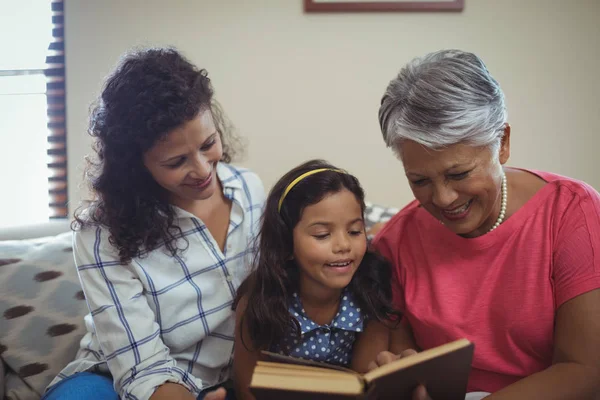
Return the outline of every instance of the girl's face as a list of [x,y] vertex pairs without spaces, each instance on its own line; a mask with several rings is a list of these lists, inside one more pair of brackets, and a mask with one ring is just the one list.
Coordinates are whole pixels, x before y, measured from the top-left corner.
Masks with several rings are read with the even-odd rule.
[[332,290],[340,291],[348,285],[359,266],[366,252],[367,244],[363,216],[360,204],[353,193],[344,188],[339,192],[329,194],[318,203],[308,206],[304,209],[300,220],[293,230],[294,254],[294,259],[300,270],[300,288],[305,291],[310,285],[312,291]]
[[144,155],[144,164],[157,183],[169,192],[171,203],[184,209],[189,209],[195,201],[209,199],[220,186],[216,175],[216,165],[223,155],[222,144],[210,110],[206,110],[199,113],[195,118],[172,130],[164,139],[159,141],[149,150]]

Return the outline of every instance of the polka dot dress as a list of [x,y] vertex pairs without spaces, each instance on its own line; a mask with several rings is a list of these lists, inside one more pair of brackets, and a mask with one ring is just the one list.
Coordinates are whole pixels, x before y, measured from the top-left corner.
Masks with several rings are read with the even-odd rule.
[[301,338],[291,337],[285,339],[281,345],[275,347],[270,351],[310,360],[324,362],[336,365],[346,366],[350,364],[353,345],[357,334],[363,330],[364,324],[364,319],[360,308],[355,304],[349,291],[345,290],[342,296],[339,311],[330,323],[325,325],[318,325],[307,317],[299,296],[294,294],[289,310],[299,323],[301,330]]

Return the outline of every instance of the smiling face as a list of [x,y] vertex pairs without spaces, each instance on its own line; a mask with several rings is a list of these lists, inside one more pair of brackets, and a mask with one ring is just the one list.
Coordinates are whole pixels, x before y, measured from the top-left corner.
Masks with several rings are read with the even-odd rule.
[[400,153],[406,175],[414,195],[421,205],[425,209],[454,233],[467,237],[475,237],[485,234],[493,225],[498,217],[501,203],[501,194],[502,166],[509,158],[509,135],[508,131],[502,141],[499,153],[495,155],[489,147],[476,147],[464,144],[456,144],[440,150],[431,150],[409,139],[401,144]]
[[306,207],[303,211],[300,220],[293,230],[294,254],[294,259],[300,270],[300,285],[301,291],[305,291],[310,287],[313,293],[315,288],[322,292],[339,292],[348,285],[361,262],[366,251],[367,243],[361,206],[354,194],[346,189],[330,194],[317,203]]
[[170,203],[187,210],[196,200],[205,200],[211,197],[218,188],[219,184],[216,174],[216,166],[223,154],[221,139],[214,123],[210,110],[200,111],[196,117],[171,131],[144,154],[144,164],[157,183],[169,192]]

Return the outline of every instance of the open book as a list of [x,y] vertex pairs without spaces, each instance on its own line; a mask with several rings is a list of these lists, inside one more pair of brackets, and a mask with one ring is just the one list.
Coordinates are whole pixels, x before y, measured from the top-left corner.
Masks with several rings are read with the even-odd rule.
[[461,339],[390,363],[362,375],[348,369],[266,352],[262,352],[267,361],[259,361],[254,371],[250,385],[250,390],[258,400],[335,399],[377,399],[410,400],[414,389],[420,384],[424,384],[432,398],[438,400],[464,400],[473,356],[474,344],[465,339]]

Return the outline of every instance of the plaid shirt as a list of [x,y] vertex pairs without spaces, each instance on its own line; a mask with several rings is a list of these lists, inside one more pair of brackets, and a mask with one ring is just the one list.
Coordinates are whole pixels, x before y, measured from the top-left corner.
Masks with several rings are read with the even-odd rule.
[[111,372],[116,390],[122,399],[148,399],[157,387],[166,382],[176,382],[186,387],[196,396],[205,388],[225,381],[229,376],[233,349],[235,320],[231,307],[237,289],[248,274],[253,253],[251,242],[257,232],[265,196],[263,185],[256,174],[219,162],[217,172],[225,196],[232,201],[232,206],[225,250],[222,252],[202,221],[193,215],[176,207],[177,222],[190,246],[174,258],[161,247],[123,266],[119,263],[115,248],[109,243],[107,230],[103,227],[92,227],[74,233],[74,253],[79,275],[90,312],[84,319],[88,332],[83,338],[77,358],[56,377],[50,386],[75,373],[87,370]]

